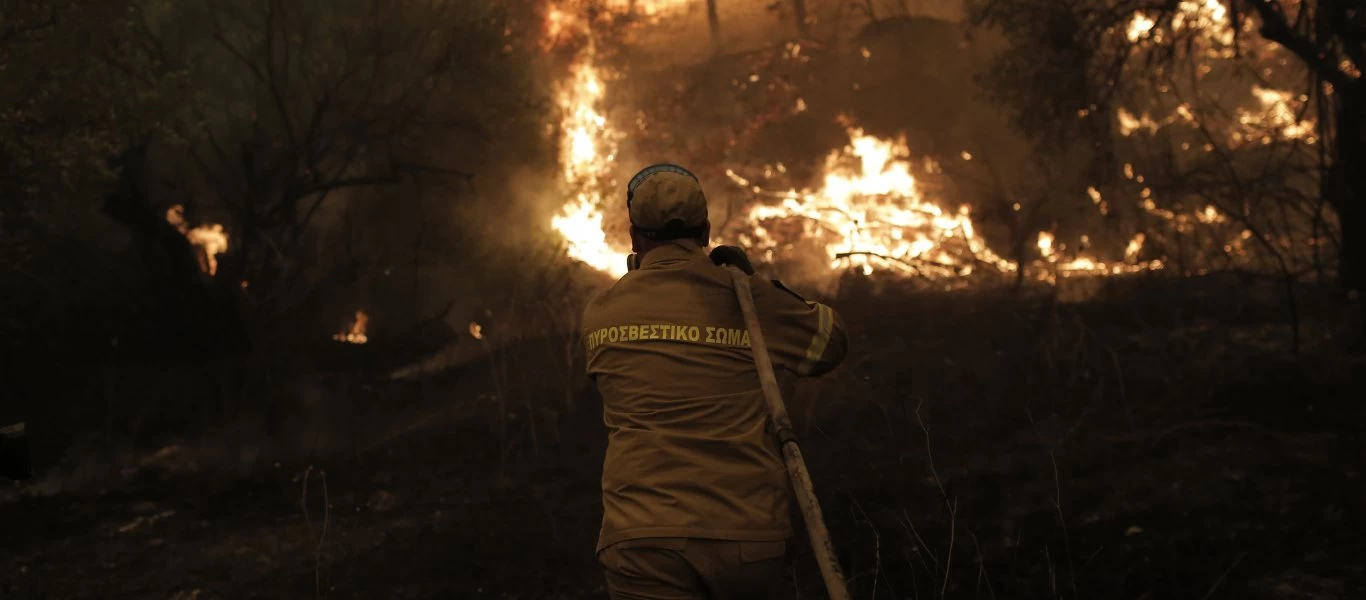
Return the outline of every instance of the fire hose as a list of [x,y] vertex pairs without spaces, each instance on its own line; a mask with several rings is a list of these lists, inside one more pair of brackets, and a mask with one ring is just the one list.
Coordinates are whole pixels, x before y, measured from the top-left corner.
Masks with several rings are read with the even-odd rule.
[[813,487],[812,481],[785,406],[762,332],[753,297],[748,275],[739,268],[729,266],[735,292],[743,314],[763,392],[779,441],[791,484],[809,535],[810,542],[829,596],[833,600],[848,600],[850,596]]

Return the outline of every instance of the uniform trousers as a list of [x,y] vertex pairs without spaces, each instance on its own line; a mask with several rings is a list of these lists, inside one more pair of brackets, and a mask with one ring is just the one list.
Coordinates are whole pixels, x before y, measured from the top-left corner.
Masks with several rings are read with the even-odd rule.
[[737,541],[694,538],[642,538],[622,541],[605,548],[597,555],[605,573],[608,594],[612,600],[762,600],[775,598],[782,581],[787,541]]

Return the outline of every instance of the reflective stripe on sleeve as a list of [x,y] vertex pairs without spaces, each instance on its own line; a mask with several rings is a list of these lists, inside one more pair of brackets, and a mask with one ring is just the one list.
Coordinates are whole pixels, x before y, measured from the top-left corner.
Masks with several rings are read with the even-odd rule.
[[822,304],[812,303],[817,308],[818,318],[818,326],[806,353],[805,359],[798,367],[797,371],[799,375],[809,375],[824,353],[829,341],[833,325],[833,316],[830,308]]

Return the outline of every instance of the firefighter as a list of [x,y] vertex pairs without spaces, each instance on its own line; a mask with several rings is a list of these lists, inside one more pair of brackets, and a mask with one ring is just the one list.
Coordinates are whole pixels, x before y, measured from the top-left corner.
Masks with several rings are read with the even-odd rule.
[[613,599],[755,599],[771,597],[781,583],[787,544],[792,535],[789,507],[789,485],[782,457],[772,431],[745,325],[726,265],[736,266],[750,275],[754,299],[774,367],[801,376],[819,376],[836,367],[846,354],[847,340],[840,318],[828,306],[806,300],[776,280],[759,279],[742,249],[723,245],[707,253],[710,231],[706,199],[697,177],[680,166],[664,164],[647,167],[629,181],[627,195],[632,247],[628,273],[589,303],[582,322],[588,373],[600,390],[609,440],[602,478],[603,519],[596,551]]

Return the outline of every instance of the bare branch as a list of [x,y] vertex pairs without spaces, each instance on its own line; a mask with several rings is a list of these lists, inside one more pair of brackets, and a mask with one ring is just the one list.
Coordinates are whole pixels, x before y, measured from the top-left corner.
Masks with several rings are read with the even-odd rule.
[[1324,46],[1316,46],[1312,40],[1295,31],[1277,2],[1269,0],[1246,0],[1260,16],[1263,24],[1260,32],[1263,37],[1279,44],[1294,54],[1322,78],[1344,92],[1355,89],[1355,82],[1350,79],[1338,67],[1338,60],[1334,51]]

